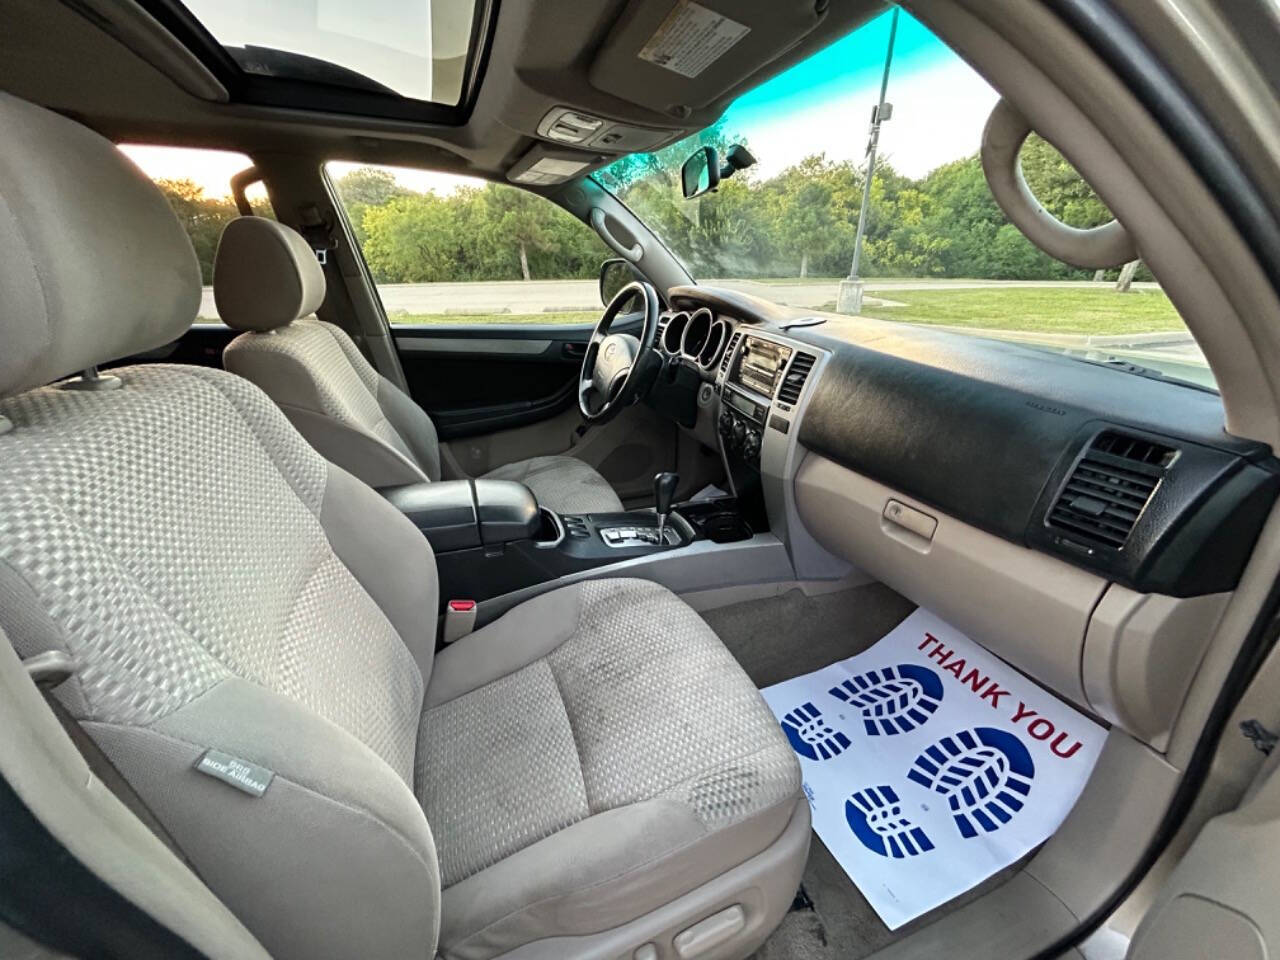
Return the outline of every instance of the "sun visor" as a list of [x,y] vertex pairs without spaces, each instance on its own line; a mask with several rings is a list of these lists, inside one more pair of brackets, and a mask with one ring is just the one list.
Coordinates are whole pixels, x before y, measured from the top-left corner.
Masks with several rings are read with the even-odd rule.
[[776,0],[658,0],[631,0],[611,31],[589,71],[590,84],[601,91],[667,115],[682,117],[719,99],[800,42],[824,20],[826,4],[783,2]]

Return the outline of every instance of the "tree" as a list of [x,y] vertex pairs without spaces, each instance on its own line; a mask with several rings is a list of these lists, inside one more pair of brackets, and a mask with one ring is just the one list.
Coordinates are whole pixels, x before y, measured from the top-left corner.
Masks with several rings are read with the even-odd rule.
[[1037,135],[1033,134],[1025,142],[1020,155],[1020,163],[1029,187],[1043,206],[1056,217],[1071,226],[1086,228],[1102,225],[1114,216],[1089,185],[1058,150]]
[[560,244],[554,216],[556,208],[543,198],[523,190],[495,186],[485,190],[484,201],[491,211],[487,219],[487,239],[495,249],[508,249],[517,253],[521,275],[525,282],[532,279],[529,264],[529,252],[554,253],[559,250]]
[[408,195],[412,192],[397,183],[394,174],[387,170],[374,167],[361,167],[347,173],[336,181],[335,187],[344,206],[358,241],[363,246],[367,236],[364,226],[364,217],[369,208],[385,206],[394,198]]
[[[593,176],[632,208],[696,277],[841,276],[848,270],[865,172],[852,161],[811,156],[765,180],[752,167],[724,180],[716,191],[689,202],[681,198],[678,168],[697,146],[712,145],[722,150],[737,139],[721,123],[687,140],[651,154],[626,156]],[[526,191],[495,183],[443,195],[418,194],[398,185],[388,171],[361,167],[337,181],[377,280],[420,281],[593,277],[608,251],[593,231],[553,203]],[[1044,255],[1008,222],[992,197],[976,154],[944,165],[916,180],[897,173],[889,157],[879,159],[871,192],[862,270],[867,277],[891,275],[1020,279],[1086,278],[1090,275]],[[1032,136],[1023,151],[1025,176],[1045,207],[1069,224],[1086,227],[1110,220],[1111,213],[1065,159],[1046,142]],[[204,226],[206,198],[199,198],[189,215]]]
[[190,179],[160,179],[156,182],[188,234],[200,265],[203,285],[212,284],[214,258],[222,231],[226,223],[240,215],[230,197],[208,198],[200,186]]
[[837,166],[828,163],[822,154],[805,158],[797,165],[788,169],[771,182],[770,199],[771,226],[779,246],[793,256],[799,256],[799,277],[807,277],[811,258],[822,257],[834,249],[851,246],[852,238],[846,204],[838,202],[840,171]]
[[456,236],[456,217],[448,202],[433,193],[412,194],[392,198],[383,205],[368,208],[363,218],[366,237],[363,247],[366,260],[376,279],[385,282],[424,282],[457,279]]

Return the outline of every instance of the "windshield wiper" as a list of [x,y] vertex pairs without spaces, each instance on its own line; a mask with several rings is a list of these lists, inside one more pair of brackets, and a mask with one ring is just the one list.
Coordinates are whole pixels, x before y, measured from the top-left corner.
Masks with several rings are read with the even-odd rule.
[[1096,359],[1076,356],[1075,359],[1112,369],[1151,379],[1159,380],[1189,387],[1216,395],[1218,391],[1199,383],[1170,375],[1158,369],[1144,366],[1116,356],[1109,356],[1104,359]]

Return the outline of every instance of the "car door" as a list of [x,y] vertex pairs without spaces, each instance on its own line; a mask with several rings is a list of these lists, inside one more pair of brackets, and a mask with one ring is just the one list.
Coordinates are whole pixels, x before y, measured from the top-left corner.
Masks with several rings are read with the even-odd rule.
[[[590,228],[540,196],[513,187],[420,170],[329,162],[325,167],[386,313],[410,395],[432,417],[440,437],[446,469],[477,477],[506,463],[541,456],[571,454],[594,466],[625,500],[648,498],[654,473],[676,466],[677,438],[675,425],[640,403],[610,422],[585,431],[577,407],[576,381],[590,334],[603,309],[598,293],[598,269],[610,254]],[[638,334],[641,318],[635,316],[615,328]]]
[[[1248,784],[1235,807],[1210,818],[1201,828],[1160,889],[1133,937],[1125,960],[1200,960],[1206,958],[1253,960],[1280,957],[1280,913],[1275,910],[1275,894],[1280,888],[1280,751],[1275,750],[1280,721],[1274,689],[1280,674],[1280,656],[1274,648],[1235,709],[1217,751],[1210,776],[1216,782],[1202,789],[1202,800],[1230,788],[1232,780]],[[1240,771],[1255,770],[1251,780]]]
[[[672,425],[643,404],[630,407],[611,422],[585,431],[578,411],[576,386],[591,326],[580,323],[564,325],[393,325],[393,335],[410,394],[434,420],[442,445],[442,455],[453,460],[459,472],[477,477],[507,462],[547,455],[570,454],[592,464],[624,499],[648,497],[655,472],[673,467],[676,441]],[[641,317],[615,327],[638,335]]]

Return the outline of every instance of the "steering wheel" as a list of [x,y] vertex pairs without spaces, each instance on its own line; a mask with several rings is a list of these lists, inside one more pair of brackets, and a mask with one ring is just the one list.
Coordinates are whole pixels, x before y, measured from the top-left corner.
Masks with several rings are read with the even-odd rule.
[[[623,408],[637,399],[646,373],[656,358],[653,350],[660,307],[656,291],[649,283],[637,280],[621,288],[606,307],[589,340],[579,378],[578,397],[581,415],[588,423],[599,424],[609,421]],[[625,306],[638,296],[644,303],[644,321],[640,338],[624,333],[610,333],[610,328]]]

